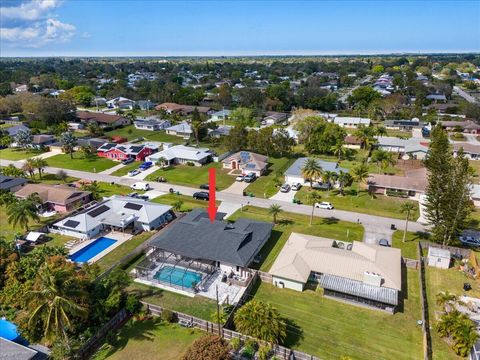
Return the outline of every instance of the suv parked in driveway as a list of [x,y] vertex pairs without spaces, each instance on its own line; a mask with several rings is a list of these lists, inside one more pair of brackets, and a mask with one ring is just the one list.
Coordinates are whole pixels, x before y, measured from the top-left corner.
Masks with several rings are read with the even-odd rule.
[[248,174],[244,177],[244,181],[248,183],[249,183],[253,182],[256,178],[256,174],[252,172]]
[[292,191],[296,191],[301,190],[299,189],[303,186],[299,183],[296,183],[292,185],[291,188]]
[[124,165],[132,163],[135,159],[132,157],[127,159],[126,159],[122,161],[122,165],[123,163]]
[[197,192],[193,194],[193,198],[197,200],[205,200],[205,201],[209,200],[209,193],[204,191],[200,191],[202,192]]
[[139,167],[139,170],[143,171],[149,169],[152,165],[153,167],[153,163],[151,162],[146,162],[142,163]]
[[315,203],[315,207],[318,208],[330,210],[333,210],[334,208],[332,204],[328,202],[321,202],[319,203]]
[[463,235],[459,237],[460,242],[465,245],[469,246],[478,247],[480,246],[480,240],[474,237],[474,236]]
[[245,180],[245,176],[244,175],[240,175],[236,177],[235,180],[239,182],[241,182]]
[[280,192],[284,193],[288,193],[289,192],[291,187],[290,186],[289,184],[283,184],[280,189]]

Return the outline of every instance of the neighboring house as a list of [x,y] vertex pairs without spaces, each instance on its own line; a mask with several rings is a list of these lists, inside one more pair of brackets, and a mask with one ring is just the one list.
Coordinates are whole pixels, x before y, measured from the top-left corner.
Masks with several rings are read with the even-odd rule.
[[394,137],[383,136],[381,137],[377,137],[377,142],[375,145],[375,147],[386,151],[399,154],[399,156],[403,156],[407,155],[410,159],[424,159],[428,151],[428,142],[423,139],[419,138],[411,138],[405,139]]
[[421,169],[406,171],[404,176],[376,174],[371,174],[367,180],[368,190],[371,193],[377,194],[399,196],[420,198],[418,197],[424,193],[427,185],[427,172],[425,168],[419,168]]
[[33,139],[32,144],[37,147],[43,146],[47,146],[56,142],[56,139],[54,135],[42,134],[38,135],[33,135]]
[[334,123],[342,127],[351,128],[357,128],[360,126],[369,126],[371,122],[372,121],[368,118],[352,117],[338,117],[338,116],[333,119],[333,123]]
[[362,140],[359,138],[353,135],[346,135],[344,139],[345,143],[344,146],[345,148],[354,149],[360,149],[362,145]]
[[426,96],[427,101],[428,100],[431,100],[435,102],[446,102],[447,100],[446,96],[443,94],[430,94]]
[[316,282],[324,291],[324,295],[333,298],[348,302],[359,303],[364,306],[386,310],[393,313],[400,302],[399,297],[402,287],[401,253],[400,249],[358,242],[348,243],[320,237],[296,233],[291,233],[289,237],[269,271],[273,278],[273,284],[278,287],[302,291],[308,281]]
[[166,128],[166,134],[182,137],[188,139],[193,133],[193,131],[190,124],[185,121],[184,121],[180,123]]
[[[302,174],[302,170],[308,158],[304,157],[298,159],[288,168],[284,174],[285,176],[285,182],[290,184],[299,183],[306,185],[310,185],[309,179],[304,179]],[[348,172],[348,169],[340,167],[337,162],[323,161],[324,160],[315,159],[320,167],[325,171],[330,171],[334,172],[338,174],[341,171]]]
[[272,112],[267,112],[262,120],[262,125],[272,125],[277,124],[283,122],[287,120],[288,116],[286,113]]
[[70,122],[69,121],[68,126],[69,130],[78,131],[76,130],[81,130],[85,129],[85,124],[82,123]]
[[163,103],[158,105],[154,108],[157,110],[165,110],[168,114],[178,113],[178,114],[186,116],[191,114],[194,110],[196,108],[199,113],[207,115],[211,112],[211,108],[210,107],[200,106],[184,105],[173,103]]
[[225,125],[221,125],[214,129],[208,129],[208,135],[211,137],[218,138],[229,135],[230,131],[233,127],[234,126]]
[[80,213],[57,222],[51,226],[49,231],[79,238],[91,238],[99,234],[103,231],[109,229],[121,231],[130,231],[134,233],[138,231],[151,231],[158,228],[172,220],[173,216],[170,210],[172,206],[168,206],[129,197],[113,196],[92,207],[88,208]]
[[231,113],[231,110],[227,110],[226,109],[219,111],[215,112],[210,115],[210,121],[220,121],[228,119]]
[[63,213],[71,211],[91,201],[91,193],[87,191],[83,191],[66,186],[43,184],[27,184],[14,193],[17,198],[26,198],[33,193],[37,193],[41,199],[43,210],[48,211],[55,211]]
[[441,124],[444,129],[448,131],[457,131],[459,128],[462,132],[466,133],[475,134],[480,134],[480,125],[476,123],[471,120],[465,120],[463,121],[441,121]]
[[155,163],[157,163],[159,159],[165,159],[167,165],[171,165],[192,163],[196,166],[201,166],[211,161],[213,153],[207,148],[200,148],[190,147],[183,145],[175,145],[147,157],[146,160]]
[[421,128],[427,124],[417,119],[413,119],[411,120],[385,120],[384,123],[385,128],[393,130],[398,130],[409,131],[413,129],[414,128]]
[[106,106],[111,109],[116,109],[129,110],[133,110],[135,106],[135,101],[122,97],[117,97],[110,100],[106,101]]
[[16,89],[14,89],[16,93],[27,92],[28,92],[28,85],[24,84],[23,85],[19,85],[14,88]]
[[4,190],[12,192],[15,192],[24,186],[27,182],[27,180],[23,178],[12,177],[8,176],[0,175],[0,190]]
[[43,360],[48,358],[47,354],[37,350],[25,345],[20,344],[14,341],[11,341],[5,338],[0,337],[0,360]]
[[228,157],[222,161],[224,169],[238,169],[242,171],[242,174],[247,174],[252,172],[259,176],[263,175],[267,169],[268,165],[268,157],[263,155],[258,154],[246,151],[240,151]]
[[14,137],[20,132],[26,132],[30,133],[31,131],[28,127],[22,124],[13,126],[10,127],[2,129],[7,132],[10,137]]
[[100,157],[104,157],[112,160],[121,161],[128,159],[133,158],[137,161],[144,161],[146,157],[154,153],[156,149],[153,149],[147,145],[143,144],[125,144],[105,143],[97,149],[97,155]]
[[471,189],[470,195],[473,202],[474,206],[479,207],[480,207],[480,185],[478,184],[472,184]]
[[81,147],[83,146],[88,147],[86,146],[92,147],[96,150],[105,143],[105,139],[97,138],[78,138],[77,141],[77,145],[75,150],[77,150]]
[[95,106],[102,106],[106,105],[107,101],[107,99],[102,97],[95,97],[92,101],[93,104],[95,104]]
[[436,248],[438,247],[429,246],[428,253],[428,266],[430,266],[443,269],[447,269],[450,267],[450,263],[451,259],[450,251],[446,249]]
[[171,126],[171,124],[169,120],[158,119],[154,118],[146,118],[144,119],[138,119],[134,121],[134,125],[136,129],[152,131],[162,130],[167,128]]
[[136,107],[137,107],[141,110],[150,110],[154,108],[155,104],[149,100],[140,100],[136,102]]
[[226,221],[218,220],[224,217],[225,213],[217,213],[217,220],[211,222],[206,211],[202,209],[195,209],[179,220],[164,231],[158,234],[150,243],[152,249],[165,255],[170,254],[180,260],[193,261],[207,265],[213,265],[214,268],[219,269],[228,277],[233,276],[246,277],[250,276],[249,267],[264,245],[269,240],[273,226],[271,223],[242,218],[232,223]]
[[95,122],[101,127],[111,127],[115,128],[121,126],[130,124],[130,120],[122,116],[118,115],[113,115],[95,112],[83,111],[77,111],[76,116],[80,121],[87,124]]
[[480,145],[476,145],[471,143],[455,143],[451,146],[453,147],[453,152],[454,156],[457,156],[458,151],[462,148],[466,158],[470,160],[480,160]]

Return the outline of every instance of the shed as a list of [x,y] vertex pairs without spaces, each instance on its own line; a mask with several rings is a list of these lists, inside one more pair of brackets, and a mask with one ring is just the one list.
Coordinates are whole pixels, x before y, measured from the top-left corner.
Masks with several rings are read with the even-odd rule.
[[446,249],[443,249],[430,246],[428,252],[428,265],[431,266],[443,269],[448,269],[450,265],[450,251]]

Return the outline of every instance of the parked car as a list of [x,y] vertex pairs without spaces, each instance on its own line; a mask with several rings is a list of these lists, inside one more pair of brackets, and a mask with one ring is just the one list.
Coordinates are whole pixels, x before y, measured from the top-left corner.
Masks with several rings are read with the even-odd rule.
[[334,209],[333,205],[331,203],[327,202],[321,202],[319,203],[315,203],[315,207],[318,208],[331,210]]
[[244,177],[244,181],[248,183],[250,183],[254,181],[255,181],[256,177],[256,174],[252,172],[248,174]]
[[285,184],[282,185],[280,189],[280,192],[284,193],[288,193],[289,192],[291,188],[290,185],[285,183]]
[[198,187],[201,189],[205,190],[209,190],[209,184],[202,184]]
[[137,175],[140,174],[140,170],[139,169],[135,169],[130,171],[129,170],[128,175],[132,177]]
[[152,166],[153,166],[153,163],[151,162],[146,162],[142,163],[139,167],[140,170],[142,171],[146,170]]
[[312,188],[318,190],[329,190],[331,186],[329,183],[326,183],[316,182],[312,184]]
[[474,238],[476,237],[465,235],[463,235],[459,237],[460,242],[465,245],[470,246],[476,247],[480,246],[480,239]]
[[299,183],[295,183],[297,184],[293,184],[291,187],[292,192],[293,191],[297,191],[301,189],[300,188],[303,186]]
[[149,196],[145,195],[142,195],[138,194],[137,197],[139,199],[143,199],[141,200],[148,201],[150,199]]
[[136,192],[133,192],[129,194],[126,196],[136,198],[140,195]]
[[199,200],[203,200],[208,201],[209,199],[209,193],[204,191],[200,191],[202,192],[197,192],[193,194],[193,198]]
[[241,182],[245,180],[245,176],[244,175],[240,175],[236,177],[235,180],[239,182]]
[[391,246],[388,240],[386,239],[380,239],[378,243],[378,245],[387,247],[391,247]]
[[130,188],[133,190],[142,190],[146,191],[150,189],[150,187],[148,183],[142,182],[139,182],[132,184]]
[[126,159],[122,161],[122,164],[126,165],[131,163],[135,161],[136,160],[132,157],[127,159]]

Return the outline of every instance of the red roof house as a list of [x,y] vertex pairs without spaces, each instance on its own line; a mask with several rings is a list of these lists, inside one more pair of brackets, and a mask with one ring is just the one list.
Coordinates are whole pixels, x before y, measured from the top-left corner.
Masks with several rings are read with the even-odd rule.
[[97,149],[97,156],[104,157],[113,160],[118,161],[122,161],[133,157],[136,161],[144,161],[146,157],[154,153],[156,150],[148,146],[144,145],[122,144],[106,143]]

